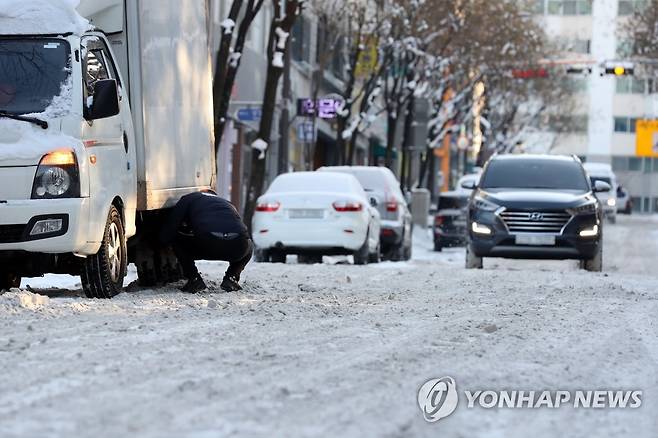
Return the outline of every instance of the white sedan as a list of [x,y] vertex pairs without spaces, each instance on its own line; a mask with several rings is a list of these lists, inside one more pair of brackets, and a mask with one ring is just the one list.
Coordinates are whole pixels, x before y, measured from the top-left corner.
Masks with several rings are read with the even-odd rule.
[[373,198],[369,199],[357,179],[349,174],[326,172],[299,172],[280,175],[273,182],[265,194],[258,199],[252,225],[253,240],[255,244],[257,261],[285,262],[286,254],[297,254],[301,263],[320,263],[323,255],[353,255],[355,264],[363,264],[380,261],[380,216],[376,208],[377,200]]

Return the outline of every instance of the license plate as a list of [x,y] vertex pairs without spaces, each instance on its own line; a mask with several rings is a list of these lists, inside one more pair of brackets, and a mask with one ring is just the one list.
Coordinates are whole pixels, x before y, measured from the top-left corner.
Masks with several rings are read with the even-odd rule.
[[553,246],[556,244],[556,240],[555,236],[551,235],[516,235],[516,245],[543,246]]
[[289,219],[324,219],[324,210],[320,209],[290,209],[289,212]]

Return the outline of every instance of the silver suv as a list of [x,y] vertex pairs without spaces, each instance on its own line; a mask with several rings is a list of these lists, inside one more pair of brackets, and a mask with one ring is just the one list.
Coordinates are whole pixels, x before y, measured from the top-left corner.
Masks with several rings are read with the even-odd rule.
[[368,195],[378,200],[377,207],[381,216],[381,245],[384,258],[396,261],[410,260],[412,251],[412,218],[405,199],[400,189],[400,184],[391,170],[385,167],[361,166],[333,166],[319,168],[318,171],[326,171],[348,173],[354,175],[359,181]]

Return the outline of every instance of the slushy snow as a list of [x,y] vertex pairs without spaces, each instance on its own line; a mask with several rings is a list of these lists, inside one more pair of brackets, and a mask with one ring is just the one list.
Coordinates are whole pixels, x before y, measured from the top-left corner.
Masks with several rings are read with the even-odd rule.
[[[82,299],[79,278],[61,276],[24,280],[23,288],[0,296],[0,437],[140,436],[243,437],[458,437],[481,438],[618,437],[651,438],[657,437],[658,355],[655,318],[658,313],[657,222],[639,217],[620,217],[618,226],[605,226],[604,274],[579,271],[576,262],[485,260],[485,270],[464,270],[464,249],[449,249],[434,254],[430,237],[415,228],[414,261],[355,266],[333,257],[315,265],[250,263],[243,277],[244,291],[229,293],[218,292],[227,264],[203,262],[198,265],[213,293],[183,294],[173,286],[150,291],[132,287],[112,300]],[[640,409],[468,409],[462,390],[559,390],[644,390]],[[454,377],[460,392],[459,406],[451,416],[429,425],[417,405],[417,391],[429,378]],[[132,268],[127,284],[136,278]]]
[[67,33],[82,34],[91,28],[89,21],[82,17],[76,10],[80,0],[0,0],[0,34],[8,35],[43,34],[60,34]]

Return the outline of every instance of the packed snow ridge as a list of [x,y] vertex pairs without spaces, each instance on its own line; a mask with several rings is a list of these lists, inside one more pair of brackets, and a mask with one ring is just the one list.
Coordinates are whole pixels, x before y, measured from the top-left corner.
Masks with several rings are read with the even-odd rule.
[[36,34],[58,34],[67,33],[82,34],[92,28],[88,20],[84,19],[76,10],[80,0],[0,0],[0,33],[5,35]]

